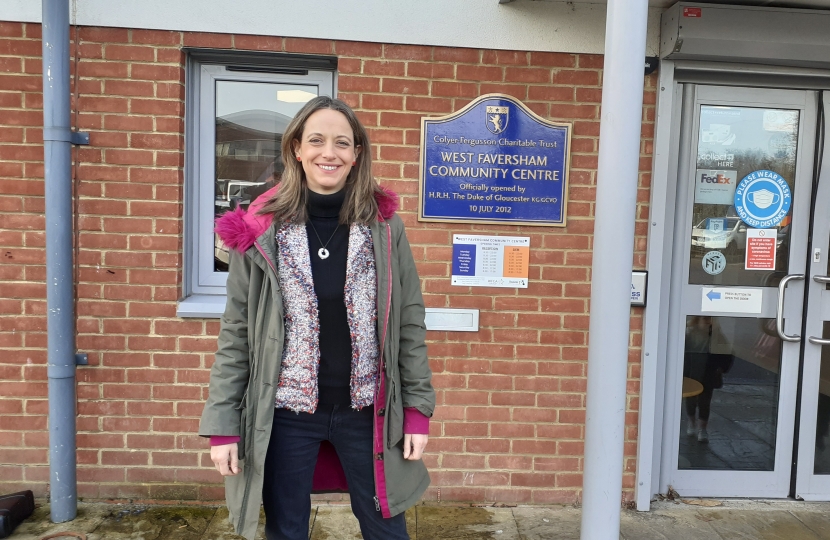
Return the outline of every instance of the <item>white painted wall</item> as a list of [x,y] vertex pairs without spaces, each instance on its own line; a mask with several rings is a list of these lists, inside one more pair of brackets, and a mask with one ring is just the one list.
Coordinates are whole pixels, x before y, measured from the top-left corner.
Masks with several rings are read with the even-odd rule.
[[[604,53],[605,2],[598,3],[521,0],[502,5],[496,0],[161,0],[69,0],[74,12],[72,21],[80,25],[282,36],[349,40],[388,43],[579,53]],[[0,20],[34,22],[41,21],[41,2],[37,0],[0,0]],[[662,8],[650,8],[646,55],[657,56],[659,48],[659,19]]]

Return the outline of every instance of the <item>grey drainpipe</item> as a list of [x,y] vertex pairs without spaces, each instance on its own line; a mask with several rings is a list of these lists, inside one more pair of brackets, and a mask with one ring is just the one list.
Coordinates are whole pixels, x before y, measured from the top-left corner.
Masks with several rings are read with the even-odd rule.
[[648,0],[608,0],[605,42],[597,182],[589,330],[584,464],[581,528],[581,540],[619,540],[620,534],[621,500],[624,463],[624,449],[630,314],[631,276],[633,258],[644,80],[643,61],[645,57],[648,14]]
[[46,243],[46,256],[49,428],[51,489],[50,494],[51,521],[58,523],[75,519],[77,512],[76,450],[76,400],[75,387],[76,355],[73,276],[73,233],[71,174],[71,144],[84,144],[84,134],[73,133],[70,128],[69,0],[42,0],[43,91]]

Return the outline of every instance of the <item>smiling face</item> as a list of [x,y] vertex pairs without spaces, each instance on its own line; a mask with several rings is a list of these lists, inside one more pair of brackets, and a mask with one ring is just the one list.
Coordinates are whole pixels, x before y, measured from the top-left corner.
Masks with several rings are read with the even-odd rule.
[[320,109],[307,118],[300,141],[294,141],[295,156],[301,158],[308,188],[319,194],[331,194],[340,191],[344,186],[352,166],[360,151],[360,147],[354,145],[354,134],[346,116],[339,112],[329,109]]

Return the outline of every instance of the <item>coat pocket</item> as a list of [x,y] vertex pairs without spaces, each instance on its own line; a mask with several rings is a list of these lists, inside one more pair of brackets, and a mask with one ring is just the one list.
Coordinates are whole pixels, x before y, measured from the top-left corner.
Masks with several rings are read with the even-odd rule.
[[238,458],[241,460],[246,458],[247,452],[246,444],[249,439],[247,436],[247,420],[248,412],[247,408],[241,409],[240,420],[240,440],[238,444]]
[[390,377],[389,381],[390,383],[389,387],[390,395],[387,400],[388,416],[389,414],[387,429],[388,438],[386,447],[391,448],[397,444],[403,437],[404,410],[403,409],[402,401],[397,394],[397,386],[394,379]]

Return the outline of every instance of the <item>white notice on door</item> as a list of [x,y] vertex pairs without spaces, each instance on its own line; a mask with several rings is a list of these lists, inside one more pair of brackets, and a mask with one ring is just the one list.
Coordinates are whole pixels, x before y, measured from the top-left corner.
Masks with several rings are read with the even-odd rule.
[[759,289],[710,287],[702,287],[702,305],[701,310],[705,312],[732,312],[754,314],[760,314],[762,309],[763,290]]

